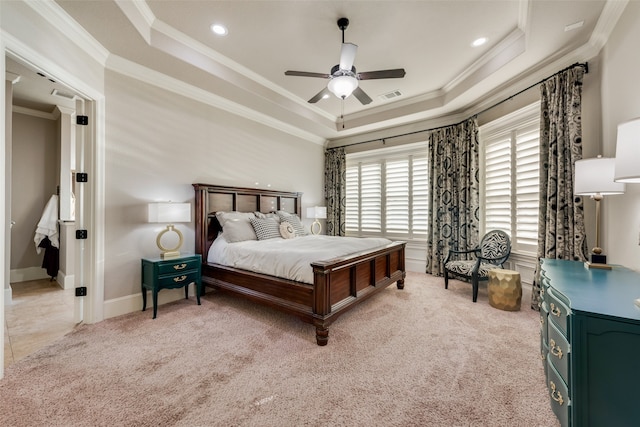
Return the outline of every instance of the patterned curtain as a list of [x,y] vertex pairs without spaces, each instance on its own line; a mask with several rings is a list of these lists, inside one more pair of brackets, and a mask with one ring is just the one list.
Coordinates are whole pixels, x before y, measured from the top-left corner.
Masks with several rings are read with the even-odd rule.
[[[540,155],[540,196],[537,257],[586,261],[587,250],[583,211],[583,198],[574,196],[574,161],[582,159],[581,104],[582,84],[584,72],[584,67],[580,65],[561,72],[541,83]],[[533,284],[531,308],[539,311],[540,297],[539,268],[538,264]]]
[[344,146],[332,149],[327,149],[325,153],[325,186],[324,190],[327,208],[327,216],[326,223],[327,235],[345,236],[346,196],[345,185],[346,181],[346,160]]
[[479,239],[479,148],[477,124],[475,116],[459,124],[433,130],[430,134],[429,143],[429,193],[428,242],[426,272],[434,275],[443,276],[443,261],[450,248],[465,250],[477,247]]

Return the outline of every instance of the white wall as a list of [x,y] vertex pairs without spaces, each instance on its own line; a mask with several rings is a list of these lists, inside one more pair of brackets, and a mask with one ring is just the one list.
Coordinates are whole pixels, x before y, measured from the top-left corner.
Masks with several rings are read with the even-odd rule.
[[[640,82],[639,78],[640,60],[638,45],[640,38],[640,2],[633,1],[628,4],[615,29],[604,48],[602,56],[602,98],[603,154],[609,157],[615,157],[617,125],[630,119],[640,117]],[[607,263],[620,264],[638,270],[640,269],[640,248],[639,244],[640,224],[640,184],[627,184],[627,189],[624,195],[606,197],[603,203],[603,249],[608,256]]]

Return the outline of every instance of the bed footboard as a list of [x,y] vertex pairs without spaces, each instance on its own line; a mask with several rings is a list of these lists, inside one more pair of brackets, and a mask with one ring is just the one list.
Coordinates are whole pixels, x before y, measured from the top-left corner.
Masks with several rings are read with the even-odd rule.
[[396,281],[398,289],[404,289],[405,269],[405,242],[394,242],[375,251],[366,251],[340,258],[312,263],[314,275],[313,314],[313,323],[316,327],[316,339],[318,345],[326,345],[329,337],[328,325],[334,321],[336,317],[348,310],[361,301],[382,290]]

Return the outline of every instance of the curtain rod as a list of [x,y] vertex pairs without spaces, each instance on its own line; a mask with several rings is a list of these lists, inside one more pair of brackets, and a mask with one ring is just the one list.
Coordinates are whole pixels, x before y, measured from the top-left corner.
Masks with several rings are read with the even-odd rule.
[[[556,75],[563,72],[578,66],[585,68],[585,73],[588,73],[588,62],[583,63],[575,63],[558,71],[553,75],[541,80],[494,104],[477,113],[473,114],[472,117],[486,112],[506,102],[540,84],[545,82]],[[457,125],[467,120],[467,119],[457,123],[421,130],[415,131],[397,135],[357,142],[340,146],[341,147],[345,147],[380,141],[384,144],[386,140],[426,132],[437,130],[451,126]]]

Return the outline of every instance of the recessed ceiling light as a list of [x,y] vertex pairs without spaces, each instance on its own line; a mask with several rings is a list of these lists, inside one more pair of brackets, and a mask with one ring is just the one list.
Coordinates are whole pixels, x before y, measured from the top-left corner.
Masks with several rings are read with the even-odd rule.
[[328,94],[324,94],[322,97],[322,99],[326,99],[330,97],[329,96]]
[[224,25],[220,24],[212,24],[211,26],[211,30],[216,34],[222,36],[224,36],[228,34],[228,30]]
[[487,42],[487,38],[485,37],[480,37],[472,42],[471,46],[476,47],[478,47],[486,43]]

